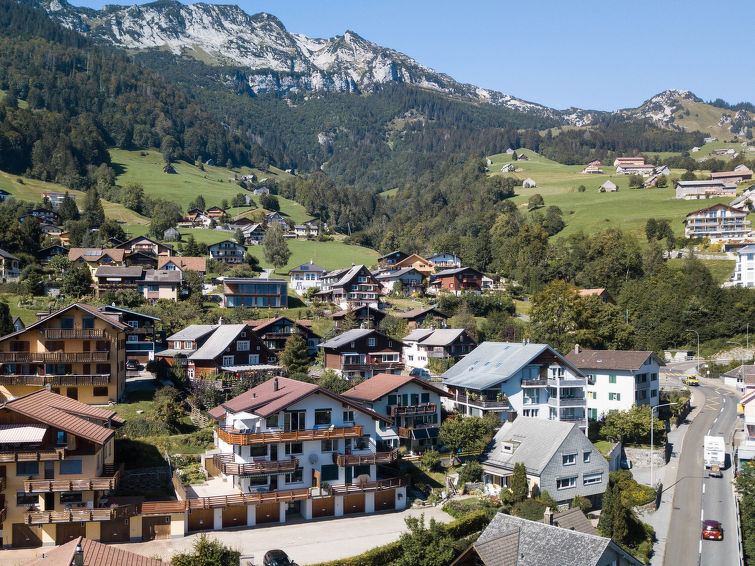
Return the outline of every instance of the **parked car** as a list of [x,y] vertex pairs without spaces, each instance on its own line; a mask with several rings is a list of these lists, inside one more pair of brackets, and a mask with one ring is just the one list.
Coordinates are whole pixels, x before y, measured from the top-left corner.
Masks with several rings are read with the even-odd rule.
[[268,551],[264,556],[263,561],[263,566],[297,566],[293,561],[291,561],[285,552],[279,549],[277,549]]
[[713,520],[703,520],[702,537],[703,539],[712,540],[723,540],[723,529],[719,521]]
[[691,376],[687,376],[682,379],[682,382],[688,386],[699,386],[699,382],[697,378],[698,377]]
[[709,477],[716,477],[721,478],[723,475],[720,466],[716,465],[713,465],[710,470],[709,473]]
[[134,359],[130,359],[126,361],[126,370],[133,371],[138,371],[140,366],[139,361]]
[[432,378],[430,373],[427,369],[421,368],[414,368],[410,371],[409,375],[413,377],[419,377],[424,379],[428,379]]

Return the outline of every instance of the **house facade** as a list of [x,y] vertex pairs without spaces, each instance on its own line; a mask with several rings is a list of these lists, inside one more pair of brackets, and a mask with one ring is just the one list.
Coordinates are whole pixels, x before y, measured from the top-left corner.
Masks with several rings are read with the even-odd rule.
[[159,270],[172,271],[178,271],[182,272],[189,271],[194,271],[198,273],[203,277],[206,273],[206,257],[173,256],[171,257],[158,257],[157,268]]
[[348,310],[363,306],[369,306],[375,308],[379,308],[379,294],[380,284],[369,270],[363,265],[356,265],[347,270],[340,270],[326,274],[321,279],[324,288],[316,295],[325,300],[329,300],[343,310]]
[[628,410],[634,405],[648,405],[653,407],[659,404],[659,383],[660,367],[666,364],[650,351],[581,350],[577,347],[565,357],[570,363],[581,370],[587,377],[587,385],[586,389],[588,418],[595,421],[611,412]]
[[156,257],[163,255],[164,256],[170,256],[174,255],[174,251],[172,245],[163,244],[151,239],[146,236],[138,236],[116,246],[117,249],[122,249],[129,253],[134,253],[139,252]]
[[743,183],[741,182],[752,180],[753,175],[753,171],[745,167],[743,168],[738,168],[732,171],[711,172],[711,180],[720,180],[729,183]]
[[[413,295],[421,290],[424,278],[423,274],[412,267],[379,272],[374,278],[380,283],[381,293],[385,295],[395,292],[400,288],[403,295]],[[400,282],[400,286],[396,284]]]
[[47,316],[23,329],[0,338],[0,393],[4,399],[19,397],[48,386],[54,392],[85,403],[104,404],[110,401],[116,402],[122,398],[125,387],[125,349],[127,325],[119,321],[119,317],[100,312],[97,308],[79,303],[75,303]]
[[[209,411],[209,415],[218,422],[215,437],[216,454],[204,458],[208,472],[228,479],[230,493],[253,499],[263,496],[267,502],[248,507],[241,515],[241,524],[284,523],[290,518],[309,519],[404,508],[406,503],[406,487],[394,465],[398,457],[398,450],[379,450],[378,423],[390,426],[390,420],[350,399],[330,392],[315,385],[277,376]],[[381,470],[389,470],[389,475],[383,476]]]
[[20,274],[19,265],[20,267],[20,260],[15,256],[4,250],[0,249],[0,275],[2,282],[14,282],[18,281]]
[[340,330],[343,326],[348,316],[353,316],[356,325],[363,328],[376,328],[388,313],[382,310],[368,306],[363,306],[348,310],[339,311],[328,316],[333,320],[334,328]]
[[279,316],[274,318],[263,320],[259,320],[245,321],[253,330],[256,335],[261,339],[264,344],[274,355],[278,355],[284,350],[286,342],[294,333],[299,333],[304,339],[307,345],[307,349],[310,356],[316,356],[321,337],[317,334],[308,326],[298,321],[293,320],[287,317]]
[[224,373],[233,374],[254,370],[256,366],[268,366],[275,363],[275,355],[267,348],[259,337],[245,324],[222,324],[217,326],[198,348],[187,357],[186,374],[188,378],[200,378],[205,376]]
[[468,292],[481,293],[483,274],[475,269],[467,267],[458,268],[443,270],[437,273],[432,280],[430,286],[429,290],[436,292],[446,291],[454,294],[458,296],[464,292]]
[[372,329],[353,329],[320,344],[324,354],[324,368],[333,369],[345,378],[358,377],[369,378],[379,373],[388,373],[399,374],[404,368],[402,357],[403,343]]
[[247,247],[231,240],[224,240],[224,241],[213,244],[208,247],[208,250],[210,258],[219,261],[229,264],[239,264],[243,263]]
[[96,291],[97,297],[101,297],[104,292],[115,291],[123,289],[132,289],[143,295],[148,302],[153,303],[161,299],[177,301],[183,277],[182,272],[177,270],[157,270],[151,269],[145,270],[141,265],[129,266],[103,266],[98,268],[95,273]]
[[394,270],[412,268],[419,272],[422,276],[427,277],[435,272],[435,267],[430,261],[417,254],[412,254],[397,262],[393,267]]
[[297,266],[289,271],[291,285],[292,289],[300,295],[304,295],[309,288],[320,288],[322,276],[328,271],[326,269],[310,261],[311,262]]
[[403,357],[407,368],[426,368],[430,359],[440,359],[457,361],[472,351],[477,345],[476,341],[470,337],[465,329],[415,329],[403,338]]
[[156,330],[156,324],[160,322],[160,318],[111,305],[107,305],[99,308],[103,313],[119,316],[121,322],[127,325],[125,349],[127,360],[136,360],[140,363],[145,364],[154,359],[157,346],[160,336]]
[[435,328],[441,328],[446,326],[446,321],[451,317],[433,307],[428,308],[421,308],[403,312],[395,313],[395,316],[406,320],[409,329],[418,328],[426,323]]
[[730,279],[725,285],[728,286],[755,287],[755,245],[750,245],[739,249],[736,253],[737,255],[735,269]]
[[442,375],[443,381],[452,398],[446,401],[449,410],[456,410],[468,416],[482,416],[488,412],[495,412],[504,421],[509,412],[514,412],[518,415],[574,423],[586,430],[587,423],[586,414],[587,402],[585,393],[586,379],[584,374],[548,345],[524,343],[483,342]]
[[68,259],[73,263],[86,264],[93,276],[97,269],[101,266],[121,266],[125,265],[124,259],[125,257],[125,250],[119,249],[89,248],[71,248],[68,252]]
[[684,221],[686,238],[708,238],[713,244],[725,240],[740,240],[752,236],[752,223],[746,219],[750,210],[743,211],[725,204],[720,203],[687,214]]
[[399,262],[408,257],[408,254],[401,251],[397,250],[384,255],[378,258],[378,265],[382,268],[392,268]]
[[677,181],[676,190],[676,199],[690,200],[727,197],[736,198],[736,184],[717,180],[698,180],[696,181]]
[[223,306],[227,308],[244,307],[275,308],[286,308],[288,304],[287,295],[287,281],[282,279],[242,278],[224,278],[223,283]]
[[446,253],[435,253],[426,259],[438,270],[457,268],[461,267],[461,259],[454,254]]

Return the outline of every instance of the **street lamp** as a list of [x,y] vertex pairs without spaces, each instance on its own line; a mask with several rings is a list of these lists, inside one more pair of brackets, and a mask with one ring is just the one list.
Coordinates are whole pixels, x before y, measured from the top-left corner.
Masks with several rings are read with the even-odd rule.
[[696,334],[697,340],[697,373],[699,377],[700,371],[700,345],[699,334],[696,330],[690,329],[686,329],[685,332],[693,332]]
[[670,403],[661,404],[651,407],[651,451],[650,455],[651,471],[651,486],[655,490],[654,475],[654,464],[653,455],[654,433],[654,425],[653,427],[655,409],[665,406],[677,405],[678,403],[674,402]]

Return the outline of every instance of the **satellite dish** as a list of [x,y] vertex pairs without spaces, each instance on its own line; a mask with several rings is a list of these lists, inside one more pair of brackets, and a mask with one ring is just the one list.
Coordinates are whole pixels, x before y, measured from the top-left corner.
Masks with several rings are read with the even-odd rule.
[[316,464],[318,461],[318,455],[315,453],[311,453],[309,456],[309,460],[310,464]]

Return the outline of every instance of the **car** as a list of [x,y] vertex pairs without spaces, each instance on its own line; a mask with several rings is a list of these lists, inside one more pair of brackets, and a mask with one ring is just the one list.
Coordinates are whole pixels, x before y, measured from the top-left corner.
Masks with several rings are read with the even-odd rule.
[[126,361],[126,370],[134,371],[138,371],[140,366],[139,361],[134,359],[130,359]]
[[686,376],[686,377],[682,379],[682,382],[688,386],[699,386],[699,382],[697,378],[693,376]]
[[421,368],[414,368],[410,371],[409,375],[413,377],[418,377],[426,379],[430,379],[431,378],[431,374],[430,373],[427,369]]
[[621,469],[629,470],[632,469],[632,460],[623,459],[620,461],[620,465]]
[[276,550],[271,550],[266,553],[263,558],[263,566],[296,566],[294,562],[290,560],[288,556],[284,551],[279,549],[274,549]]
[[702,534],[702,538],[708,540],[723,540],[723,529],[720,522],[715,520],[704,520],[703,523]]
[[712,465],[708,475],[710,476],[708,477],[716,477],[721,478],[723,475],[720,466],[716,465]]

